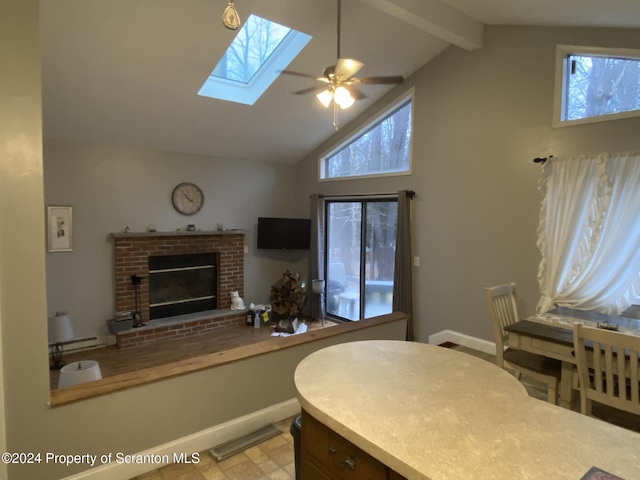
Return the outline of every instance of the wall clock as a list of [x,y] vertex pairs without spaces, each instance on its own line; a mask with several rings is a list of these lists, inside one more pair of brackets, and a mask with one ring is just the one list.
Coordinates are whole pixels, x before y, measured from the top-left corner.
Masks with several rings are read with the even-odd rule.
[[204,195],[201,189],[195,184],[188,182],[179,183],[173,190],[172,195],[172,203],[176,211],[184,215],[192,215],[198,212],[201,208],[204,202]]

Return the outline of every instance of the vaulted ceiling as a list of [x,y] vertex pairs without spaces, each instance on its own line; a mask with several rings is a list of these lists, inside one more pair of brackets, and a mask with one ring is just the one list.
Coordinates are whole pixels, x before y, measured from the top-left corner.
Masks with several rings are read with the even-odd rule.
[[[323,108],[313,95],[295,96],[291,92],[313,85],[312,79],[281,75],[252,107],[199,96],[198,90],[236,34],[224,28],[220,19],[228,0],[40,0],[44,137],[211,155],[219,157],[295,163],[334,133],[332,109]],[[483,25],[523,25],[640,27],[640,2],[625,0],[378,0],[342,0],[342,56],[358,59],[365,64],[358,76],[391,75],[410,76],[448,46],[470,50],[482,48]],[[336,0],[234,0],[242,21],[252,13],[311,35],[312,40],[287,68],[316,75],[336,61]],[[340,124],[347,123],[393,87],[372,85],[363,88],[368,96],[340,114]]]

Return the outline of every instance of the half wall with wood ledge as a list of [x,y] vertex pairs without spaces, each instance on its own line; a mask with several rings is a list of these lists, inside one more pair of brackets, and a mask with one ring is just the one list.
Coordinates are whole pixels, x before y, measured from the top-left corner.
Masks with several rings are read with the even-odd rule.
[[[329,345],[367,339],[404,339],[408,315],[399,312],[354,322],[344,323],[327,322],[324,328],[314,321],[307,333],[285,337],[270,337],[270,328],[239,327],[236,331],[242,332],[244,338],[227,333],[231,348],[220,347],[211,352],[211,338],[207,335],[149,346],[147,351],[135,350],[135,354],[128,354],[127,361],[137,362],[140,368],[129,365],[129,370],[109,375],[102,366],[103,379],[60,389],[55,388],[58,381],[52,380],[49,406],[55,407],[87,399],[215,368],[223,368],[238,362],[256,362],[256,376],[274,376],[274,388],[282,388],[282,379],[286,377],[285,383],[289,392],[284,394],[283,399],[294,398],[293,373],[295,366],[306,354]],[[115,349],[108,351],[87,351],[64,357],[66,361],[81,361],[80,356],[87,360],[100,355],[122,355],[126,353]],[[185,358],[171,362],[170,350],[189,352]],[[252,379],[242,379],[248,382]]]

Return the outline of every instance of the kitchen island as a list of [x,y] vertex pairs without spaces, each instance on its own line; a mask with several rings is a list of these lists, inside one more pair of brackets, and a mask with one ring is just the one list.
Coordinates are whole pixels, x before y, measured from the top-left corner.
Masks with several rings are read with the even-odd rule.
[[301,361],[295,372],[295,386],[303,411],[301,439],[301,480],[353,478],[461,479],[468,478],[493,480],[497,478],[542,479],[556,478],[580,480],[593,466],[627,479],[640,478],[640,434],[529,397],[524,388],[512,375],[489,362],[455,350],[413,342],[374,340],[347,343],[328,347],[313,353]]

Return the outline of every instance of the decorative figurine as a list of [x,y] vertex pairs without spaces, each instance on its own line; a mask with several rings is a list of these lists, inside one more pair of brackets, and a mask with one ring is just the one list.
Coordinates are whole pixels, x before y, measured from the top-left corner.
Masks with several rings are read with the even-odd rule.
[[231,301],[231,310],[243,310],[246,308],[243,300],[239,295],[238,291],[232,291],[231,293],[230,291]]

